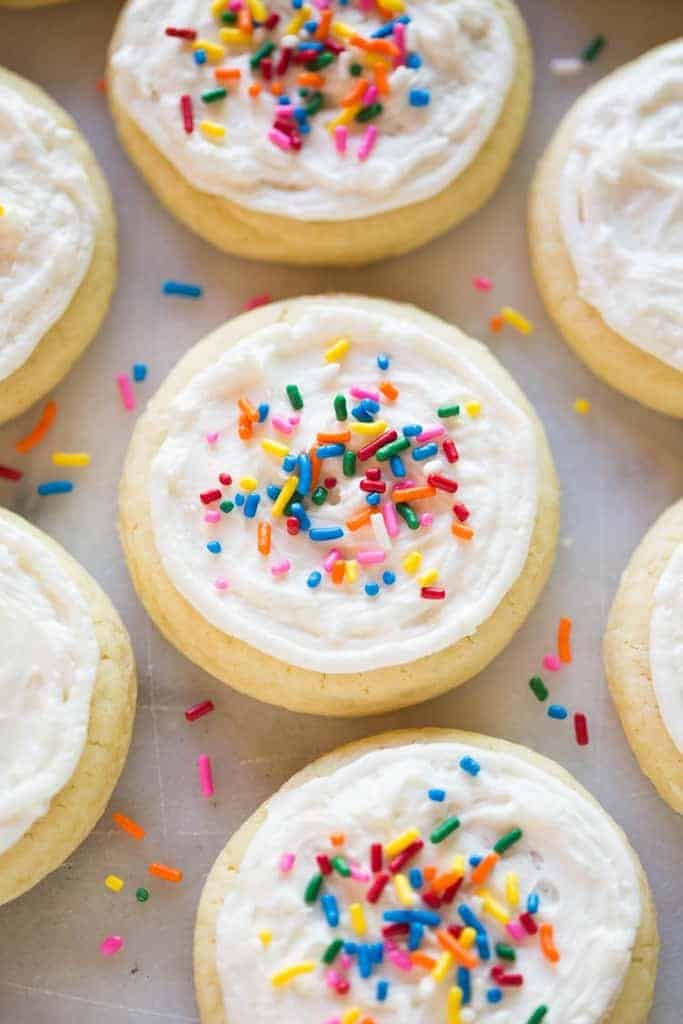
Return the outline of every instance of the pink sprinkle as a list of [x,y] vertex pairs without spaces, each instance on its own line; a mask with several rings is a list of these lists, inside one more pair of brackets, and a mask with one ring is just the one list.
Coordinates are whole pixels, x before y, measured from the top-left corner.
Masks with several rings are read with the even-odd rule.
[[213,524],[220,522],[221,516],[220,511],[216,510],[209,510],[205,512],[204,519],[205,522]]
[[518,941],[522,941],[527,934],[519,923],[520,922],[512,921],[506,925],[506,929],[512,938]]
[[376,85],[372,84],[369,85],[364,94],[362,99],[363,105],[368,106],[375,102],[378,98],[379,93]]
[[235,12],[239,11],[242,7],[242,0],[230,0],[229,7],[231,11]]
[[372,565],[381,563],[385,561],[386,555],[386,551],[375,549],[377,550],[359,551],[356,557],[360,565]]
[[120,936],[114,935],[110,935],[103,940],[100,946],[100,953],[104,956],[112,956],[119,952],[124,947],[124,939]]
[[395,507],[393,502],[385,502],[382,506],[382,513],[387,532],[391,538],[397,537],[400,531],[400,527]]
[[212,432],[206,434],[206,439],[207,443],[211,445],[215,444],[218,440],[219,436],[219,432]]
[[290,435],[292,432],[292,425],[281,417],[277,416],[273,416],[271,419],[271,423],[274,428],[283,434]]
[[413,965],[411,960],[407,953],[394,946],[387,950],[387,957],[396,967],[405,972],[410,971]]
[[547,654],[543,659],[543,665],[547,670],[555,672],[560,670],[562,666],[562,663],[559,657],[555,654]]
[[348,139],[348,130],[346,126],[342,125],[337,125],[334,129],[333,133],[335,145],[338,153],[343,154],[346,152]]
[[397,481],[392,487],[392,494],[403,489],[410,488],[416,486],[416,482],[411,479],[406,479],[401,480]]
[[394,59],[394,67],[397,67],[405,63],[406,55],[406,35],[405,24],[399,22],[394,25],[393,33],[394,35],[394,40],[399,50],[399,56]]
[[330,1018],[324,1023],[327,1024],[341,1024],[341,1022],[340,1018]]
[[288,150],[292,148],[292,140],[286,133],[276,128],[271,128],[268,133],[268,137],[270,141],[283,150]]
[[325,980],[328,987],[336,990],[337,986],[342,979],[340,974],[335,970],[331,969],[325,972]]
[[475,276],[473,279],[473,284],[476,289],[480,291],[484,291],[489,292],[492,288],[492,281],[488,277],[482,276]]
[[279,862],[279,871],[285,874],[291,872],[296,860],[296,855],[291,852],[286,852],[281,855]]
[[214,787],[211,761],[209,755],[201,754],[197,760],[197,765],[201,792],[203,796],[207,798],[214,795]]
[[227,590],[229,585],[228,580],[224,577],[218,577],[214,583],[215,589],[219,591],[223,591]]
[[288,419],[290,424],[294,427],[298,426],[302,418],[298,415],[292,415],[288,417]]
[[422,433],[417,436],[416,440],[419,445],[443,436],[445,432],[445,428],[442,426],[436,426],[430,427],[422,431]]
[[328,554],[323,562],[323,567],[326,573],[330,573],[334,564],[341,556],[339,549],[333,548]]
[[424,512],[420,517],[420,523],[421,527],[426,528],[431,527],[434,521],[434,517],[433,513],[429,512]]
[[350,865],[351,876],[355,881],[364,882],[369,882],[371,877],[369,873],[356,864]]
[[290,571],[292,563],[289,559],[283,559],[282,561],[271,566],[271,574],[276,577],[286,575]]
[[270,295],[266,293],[255,296],[248,300],[245,306],[246,310],[251,310],[268,304],[272,301]]
[[118,375],[116,379],[122,403],[125,409],[131,411],[135,409],[135,399],[130,379],[126,373]]
[[380,396],[378,392],[357,386],[350,389],[350,393],[354,398],[361,399],[370,399],[376,402],[380,402]]
[[362,138],[358,150],[357,155],[358,161],[365,161],[370,155],[376,142],[378,134],[378,130],[376,126],[371,123],[367,128]]
[[353,960],[350,954],[344,953],[340,958],[340,963],[344,970],[349,970],[353,964]]

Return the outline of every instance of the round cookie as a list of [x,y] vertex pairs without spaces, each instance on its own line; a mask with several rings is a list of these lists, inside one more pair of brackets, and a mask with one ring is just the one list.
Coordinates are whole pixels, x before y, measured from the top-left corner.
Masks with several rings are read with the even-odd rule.
[[0,620],[2,624],[3,654],[0,675],[3,712],[0,731],[0,905],[18,897],[63,863],[96,825],[123,768],[131,737],[136,701],[136,678],[130,640],[112,604],[86,571],[49,537],[9,511],[0,508]]
[[116,278],[116,223],[109,189],[90,149],[68,114],[38,87],[0,67],[0,171],[2,175],[0,233],[0,424],[20,414],[58,383],[95,336],[107,310]]
[[[292,7],[282,0],[249,3],[255,21],[269,12],[281,20],[272,31],[259,28],[237,48],[229,40],[240,30],[211,18],[205,0],[129,0],[123,11],[110,49],[108,97],[122,144],[160,200],[182,222],[217,247],[246,257],[300,264],[358,265],[411,250],[449,229],[479,208],[497,188],[519,143],[530,104],[532,61],[526,28],[512,0],[449,0],[446,5],[427,0],[390,5],[400,21],[393,35],[382,26],[388,7],[361,4],[333,9],[332,47],[342,55],[320,71],[307,71],[291,29]],[[357,107],[339,105],[358,85],[362,62],[365,106],[384,108],[373,120],[350,121],[345,153],[338,153],[328,123]],[[268,91],[270,72],[295,104],[306,104],[311,113],[274,114],[275,98]],[[165,38],[164,29],[182,27],[198,34],[194,41]],[[207,63],[196,68],[192,51],[208,41]],[[181,95],[192,105],[193,123],[184,125],[180,107]],[[281,76],[282,38],[289,39],[291,60]],[[313,84],[306,98],[297,93],[297,74]],[[215,87],[228,89],[227,99],[204,103],[202,96],[215,97]],[[375,128],[379,131],[370,154],[363,159],[363,149]],[[288,132],[299,148],[283,151],[279,146]],[[376,63],[399,62],[375,78]],[[261,63],[262,45],[279,47]],[[240,73],[241,80],[225,79],[226,67]],[[306,28],[300,27],[298,40],[310,38]],[[360,47],[384,47],[380,54]],[[255,99],[248,91],[263,87]],[[411,18],[406,30],[400,18]]]
[[627,737],[641,767],[665,801],[677,811],[683,814],[683,681],[681,677],[681,656],[683,652],[683,499],[671,507],[656,521],[638,546],[623,574],[610,614],[604,639],[604,657],[607,680]]
[[253,697],[298,711],[334,715],[370,714],[412,704],[453,688],[481,670],[508,643],[536,601],[553,563],[558,521],[558,488],[552,460],[540,422],[515,384],[485,348],[449,325],[410,306],[352,296],[317,296],[273,304],[236,318],[195,346],[174,369],[137,423],[126,460],[120,493],[120,534],[137,594],[166,638],[212,675]]
[[683,227],[683,163],[681,156],[683,113],[683,39],[653,50],[600,81],[577,101],[558,127],[536,171],[530,192],[529,227],[532,268],[546,308],[567,342],[593,372],[622,393],[659,412],[683,418],[683,305],[680,287],[680,238]]
[[[295,776],[242,826],[218,857],[203,889],[195,929],[195,986],[202,1024],[242,1024],[250,1011],[261,1021],[283,1019],[309,1023],[329,1019],[424,1024],[448,1021],[498,1023],[582,1020],[582,1024],[644,1024],[652,1001],[659,946],[655,911],[645,875],[625,836],[594,799],[561,766],[522,747],[474,733],[429,729],[388,733],[351,744],[322,758]],[[345,961],[338,953],[328,968],[320,959],[337,938],[355,944]],[[424,926],[410,932],[380,933],[380,929],[416,915]],[[480,937],[449,929],[457,943],[436,940],[435,929],[474,924]],[[354,873],[347,879],[315,859],[340,855]],[[279,972],[302,962],[312,967],[310,973],[289,980]],[[560,960],[548,961],[538,946],[550,938]],[[594,926],[601,937],[584,956],[587,933]],[[371,844],[380,844],[383,862],[372,865]],[[406,944],[432,960],[410,961]],[[377,998],[381,980],[390,982],[385,1002]],[[360,918],[367,930],[360,936],[352,923]],[[459,971],[468,954],[479,961]],[[474,855],[485,859],[477,870],[469,860]],[[339,928],[329,920],[337,903]],[[383,959],[371,953],[384,940]],[[507,982],[511,975],[522,976],[522,986]],[[460,987],[462,999],[448,991]],[[333,845],[340,832],[344,846]]]

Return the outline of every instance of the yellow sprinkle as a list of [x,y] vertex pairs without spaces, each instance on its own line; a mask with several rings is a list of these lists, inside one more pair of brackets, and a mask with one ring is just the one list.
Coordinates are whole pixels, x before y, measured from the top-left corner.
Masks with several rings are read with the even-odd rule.
[[268,930],[263,930],[258,933],[258,937],[263,945],[264,947],[269,945],[272,939],[272,933]]
[[405,12],[405,6],[402,0],[380,0],[378,6],[384,11],[395,14],[399,14]]
[[215,122],[206,120],[202,120],[198,126],[206,138],[217,139],[224,138],[226,133],[225,127]]
[[504,306],[501,310],[500,314],[505,321],[523,334],[530,334],[533,330],[533,324],[517,310],[512,307]]
[[347,353],[350,346],[350,342],[348,338],[340,338],[328,349],[324,352],[324,357],[327,362],[339,362]]
[[341,1020],[342,1024],[356,1024],[361,1015],[360,1008],[354,1007],[348,1010],[342,1015]]
[[443,981],[447,973],[453,967],[453,957],[451,953],[447,951],[444,951],[439,958],[438,962],[431,972],[431,976],[437,981]]
[[452,861],[451,870],[456,872],[460,875],[464,876],[466,867],[465,857],[461,854],[457,854]]
[[465,404],[465,409],[470,417],[474,418],[478,417],[481,411],[481,403],[477,401],[470,401]]
[[418,581],[420,586],[423,587],[429,586],[437,580],[439,575],[438,570],[434,569],[430,569],[420,577]]
[[508,903],[511,907],[518,907],[520,900],[519,877],[515,872],[507,872],[505,878],[505,896]]
[[357,30],[354,27],[339,21],[333,21],[331,25],[331,30],[333,34],[340,36],[343,38],[349,39],[353,36],[357,34]]
[[347,560],[345,563],[345,570],[344,581],[350,583],[355,583],[358,578],[358,562],[355,560]]
[[591,408],[590,402],[586,399],[581,398],[577,398],[574,403],[574,409],[577,413],[581,415],[585,415],[589,413]]
[[463,947],[463,948],[468,949],[472,947],[476,941],[477,933],[475,929],[471,927],[467,927],[463,929],[458,940]]
[[105,886],[111,890],[115,892],[119,892],[124,886],[124,880],[117,876],[113,875],[108,875],[105,879]]
[[351,431],[362,435],[373,436],[383,432],[387,429],[387,425],[386,421],[380,420],[369,423],[357,422],[350,425]]
[[412,907],[416,901],[416,896],[410,885],[406,876],[398,872],[393,878],[393,882],[397,897],[400,903],[405,907]]
[[413,842],[420,838],[419,830],[413,827],[404,832],[385,845],[385,852],[388,857],[393,858]]
[[261,22],[265,21],[268,16],[268,13],[265,6],[261,0],[248,0],[248,7],[255,21]]
[[285,508],[298,486],[299,480],[298,476],[291,476],[285,482],[277,498],[274,502],[271,509],[271,515],[274,517],[281,517]]
[[405,572],[412,574],[418,570],[422,561],[422,554],[417,551],[411,551],[404,559],[402,564]]
[[462,1001],[462,989],[456,986],[449,989],[448,1002],[448,1024],[461,1024],[462,1019],[460,1012]]
[[[193,46],[193,51],[203,50],[206,54],[208,60],[215,62],[222,60],[225,55],[225,48],[216,43],[203,39],[194,41]],[[223,38],[221,29],[221,38]]]
[[258,482],[256,478],[252,476],[245,476],[240,479],[240,488],[248,493],[256,490],[258,486]]
[[489,914],[502,924],[505,925],[510,922],[510,916],[506,909],[492,896],[488,890],[478,890],[476,894],[482,900],[484,912]]
[[367,929],[365,917],[362,905],[358,903],[350,904],[349,912],[351,924],[357,935],[364,935]]
[[84,452],[54,452],[52,455],[52,461],[55,466],[67,466],[80,467],[89,465],[91,458],[89,454]]
[[311,13],[311,8],[307,5],[305,5],[296,13],[287,26],[284,31],[284,35],[296,35],[308,19]]
[[210,10],[213,17],[217,17],[225,11],[228,7],[228,0],[212,0]]
[[271,976],[271,983],[273,987],[280,987],[289,983],[297,976],[313,972],[316,966],[315,962],[311,961],[303,961],[289,967],[282,969]]
[[219,35],[222,41],[230,46],[247,45],[251,45],[251,36],[240,29],[229,27],[224,27],[219,30]]
[[343,109],[341,113],[327,123],[326,128],[332,133],[336,127],[342,125],[349,125],[354,119],[360,109],[360,105],[354,105]]
[[5,208],[1,203],[0,205],[0,216],[3,216],[5,213]]
[[284,458],[290,451],[290,447],[276,440],[268,438],[264,438],[261,442],[262,449],[267,452],[278,457]]

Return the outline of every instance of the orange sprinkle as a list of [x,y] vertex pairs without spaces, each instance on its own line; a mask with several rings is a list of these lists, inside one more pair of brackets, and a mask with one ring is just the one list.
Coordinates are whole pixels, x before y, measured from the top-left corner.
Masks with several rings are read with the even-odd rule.
[[360,77],[348,93],[341,99],[340,104],[343,107],[349,107],[359,105],[368,86],[367,79]]
[[560,955],[554,943],[553,932],[553,925],[548,922],[544,922],[540,927],[539,931],[540,943],[542,951],[546,958],[553,963],[557,963],[560,959]]
[[100,93],[106,93],[107,89],[107,83],[106,78],[103,77],[98,80],[96,85],[97,89]]
[[297,81],[299,85],[319,89],[325,85],[326,80],[324,75],[316,72],[305,72],[299,72],[297,76]]
[[435,866],[430,865],[423,867],[423,876],[426,881],[431,882],[433,881],[437,874],[437,870]]
[[272,95],[278,96],[282,95],[284,88],[283,82],[278,81],[274,81],[270,86],[270,91]]
[[491,317],[489,326],[491,331],[495,333],[499,333],[503,328],[504,322],[502,316],[498,314]]
[[322,460],[319,459],[317,455],[317,448],[315,447],[309,449],[309,455],[311,462],[312,471],[311,478],[311,485],[314,490],[317,485],[322,471]]
[[257,533],[257,544],[258,550],[262,555],[267,556],[271,550],[271,540],[272,532],[270,523],[264,521],[258,522]]
[[474,531],[472,529],[457,522],[453,522],[451,528],[452,533],[457,537],[463,540],[471,540],[474,535]]
[[327,433],[321,432],[317,434],[317,441],[322,444],[333,443],[346,443],[351,439],[351,435],[350,431],[342,431],[344,432],[332,433]]
[[366,1017],[359,1023],[362,1024],[376,1024],[375,1019],[371,1017]]
[[178,883],[182,881],[183,875],[182,871],[160,863],[150,863],[148,867],[149,873],[154,876],[167,881]]
[[256,82],[250,85],[248,91],[250,97],[254,98],[258,97],[261,91],[262,87],[260,83]]
[[146,833],[144,828],[128,817],[116,811],[112,816],[114,823],[133,838],[137,840],[141,840],[145,837]]
[[322,41],[326,40],[329,34],[329,31],[332,18],[332,12],[331,8],[326,8],[321,13],[318,26],[316,30],[314,38],[317,40]]
[[369,506],[352,516],[349,520],[347,520],[345,525],[350,531],[354,531],[369,523],[371,514]]
[[389,380],[384,380],[379,383],[378,387],[380,391],[388,400],[393,401],[399,396],[399,389],[394,386]]
[[57,411],[57,404],[53,401],[49,401],[46,405],[39,421],[35,428],[27,435],[15,444],[16,451],[23,454],[29,451],[39,443],[47,433],[52,425],[55,419]]
[[462,876],[462,874],[456,871],[450,871],[442,874],[433,880],[432,887],[437,893],[442,892],[449,888],[460,880]]
[[387,63],[380,61],[375,65],[374,72],[375,84],[380,95],[384,95],[388,94],[390,90],[387,73]]
[[393,491],[390,498],[394,502],[407,502],[433,497],[436,493],[436,489],[428,485],[421,486],[400,488]]
[[377,54],[388,55],[394,57],[399,56],[400,52],[397,46],[389,40],[381,38],[375,39],[368,39],[359,35],[355,34],[350,39],[351,44],[367,52]]
[[331,844],[336,847],[343,846],[345,842],[345,833],[333,833],[330,837]]
[[414,965],[422,967],[430,972],[436,965],[437,961],[430,956],[419,952],[414,952],[409,955],[411,960]]
[[258,410],[253,405],[244,395],[238,399],[238,405],[243,414],[250,420],[254,422],[258,422],[259,416]]
[[341,559],[337,559],[332,566],[331,573],[332,582],[336,584],[340,584],[343,582],[345,574],[345,560]]
[[238,429],[238,435],[242,440],[246,440],[252,437],[253,431],[251,421],[247,418],[243,416],[239,418]]
[[237,27],[243,32],[247,34],[251,34],[253,26],[252,17],[248,7],[244,6],[239,9],[237,20]]
[[571,646],[571,636],[572,620],[563,616],[560,620],[558,631],[558,653],[560,660],[564,663],[571,663],[572,659]]
[[467,968],[471,969],[477,966],[478,962],[478,957],[460,945],[460,943],[448,932],[444,930],[438,930],[436,933],[437,940],[442,948],[452,953],[457,962]]
[[235,80],[240,80],[242,73],[240,68],[216,68],[214,71],[214,76],[216,81],[221,82]]
[[492,851],[472,870],[471,877],[472,884],[477,885],[481,885],[489,876],[500,858],[498,854]]

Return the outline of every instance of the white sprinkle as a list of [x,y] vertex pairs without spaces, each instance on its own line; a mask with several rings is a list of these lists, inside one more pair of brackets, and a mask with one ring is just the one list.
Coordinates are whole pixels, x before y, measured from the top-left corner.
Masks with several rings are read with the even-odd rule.
[[573,57],[571,58],[555,58],[550,61],[550,70],[555,75],[561,77],[573,76],[578,74],[583,70],[584,64],[580,58]]
[[375,514],[370,516],[370,522],[377,542],[380,548],[384,550],[390,550],[392,546],[392,542],[389,536],[384,519],[383,514]]

